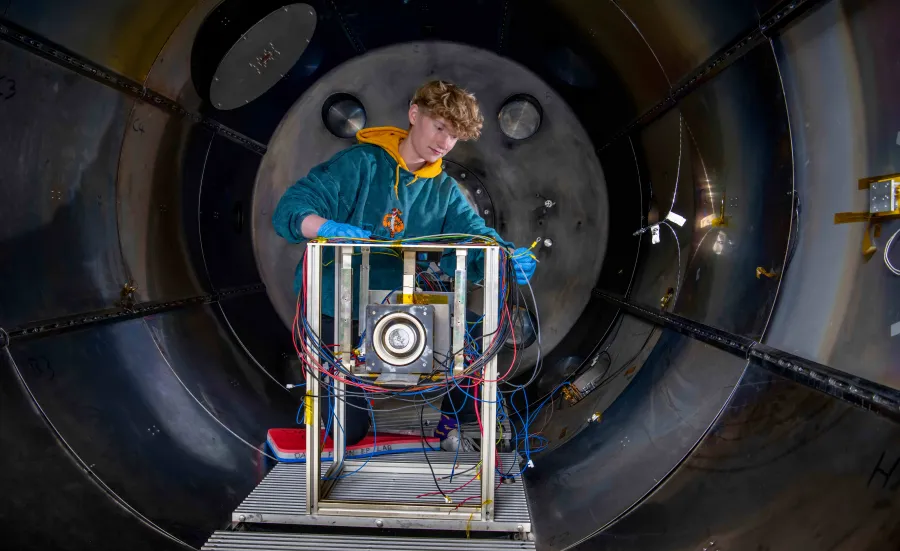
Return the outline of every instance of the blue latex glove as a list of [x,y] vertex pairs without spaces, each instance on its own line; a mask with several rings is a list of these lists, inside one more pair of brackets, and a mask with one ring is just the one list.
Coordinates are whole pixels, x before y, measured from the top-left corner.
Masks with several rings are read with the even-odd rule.
[[537,263],[533,255],[532,251],[526,248],[519,248],[514,251],[512,257],[516,275],[517,284],[526,285],[533,275],[536,269]]
[[328,220],[320,227],[317,233],[317,237],[332,238],[367,239],[371,237],[371,232],[349,224],[338,223],[332,220]]

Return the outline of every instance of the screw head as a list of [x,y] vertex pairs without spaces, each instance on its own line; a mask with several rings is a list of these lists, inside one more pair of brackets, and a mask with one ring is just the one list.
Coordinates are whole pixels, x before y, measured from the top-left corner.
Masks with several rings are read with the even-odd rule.
[[476,190],[476,194],[481,195],[483,193],[481,189],[480,188]]
[[554,206],[554,202],[548,199],[549,200],[545,200],[544,205],[546,208],[550,208]]
[[543,245],[548,248],[553,246],[553,244],[552,240],[548,238],[543,241]]
[[460,179],[465,179],[467,178],[467,174],[464,172],[460,174]]
[[384,522],[380,519],[376,519],[375,522],[376,527],[380,528],[383,527]]
[[485,215],[489,215],[490,214],[490,210],[486,209],[485,208],[484,213]]
[[243,522],[244,521],[246,520],[246,516],[244,515],[240,515],[239,518],[239,520]]

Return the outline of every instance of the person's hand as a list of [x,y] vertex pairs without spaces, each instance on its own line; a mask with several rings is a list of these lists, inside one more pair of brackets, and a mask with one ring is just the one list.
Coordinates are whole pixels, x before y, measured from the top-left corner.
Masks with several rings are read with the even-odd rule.
[[329,220],[322,224],[317,233],[317,237],[332,238],[367,239],[371,237],[371,232],[349,224],[338,223],[332,220]]
[[536,260],[531,250],[527,248],[517,248],[512,255],[513,264],[515,269],[517,283],[521,285],[527,284],[535,272],[537,264]]

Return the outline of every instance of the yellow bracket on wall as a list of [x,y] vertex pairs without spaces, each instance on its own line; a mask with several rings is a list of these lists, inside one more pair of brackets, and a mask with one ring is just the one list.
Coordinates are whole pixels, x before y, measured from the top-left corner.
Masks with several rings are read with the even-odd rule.
[[[878,250],[872,238],[872,232],[876,238],[880,233],[880,222],[895,219],[900,219],[900,208],[893,211],[872,213],[868,212],[842,212],[834,214],[834,224],[855,223],[862,222],[867,223],[861,246],[862,255],[867,259],[871,257]],[[875,183],[900,179],[900,173],[890,174],[866,178],[858,180],[858,190],[867,190]],[[897,197],[897,204],[900,205],[900,187],[896,189]]]

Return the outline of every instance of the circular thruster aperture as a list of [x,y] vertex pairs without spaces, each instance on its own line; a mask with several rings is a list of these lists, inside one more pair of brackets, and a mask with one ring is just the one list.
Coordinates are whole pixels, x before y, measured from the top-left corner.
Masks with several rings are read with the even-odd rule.
[[420,321],[413,316],[405,312],[394,312],[386,315],[377,321],[373,333],[372,341],[375,352],[382,361],[397,366],[407,365],[418,359],[425,350],[426,332]]

